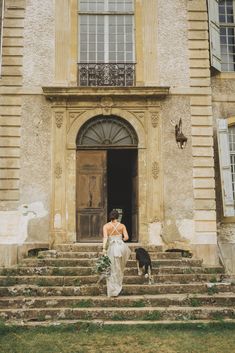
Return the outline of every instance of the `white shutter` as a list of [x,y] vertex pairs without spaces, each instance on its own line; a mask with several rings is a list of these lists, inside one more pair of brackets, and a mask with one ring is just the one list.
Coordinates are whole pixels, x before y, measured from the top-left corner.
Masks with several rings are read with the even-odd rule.
[[220,168],[221,186],[222,190],[223,208],[225,217],[229,217],[234,216],[234,203],[232,185],[232,180],[230,160],[229,144],[228,135],[228,127],[226,119],[218,119],[217,122],[218,141],[219,153]]
[[210,48],[210,54],[211,66],[218,70],[219,71],[221,71],[221,55],[220,40],[220,36],[219,15],[219,1],[217,0],[208,0],[208,4],[209,26]]

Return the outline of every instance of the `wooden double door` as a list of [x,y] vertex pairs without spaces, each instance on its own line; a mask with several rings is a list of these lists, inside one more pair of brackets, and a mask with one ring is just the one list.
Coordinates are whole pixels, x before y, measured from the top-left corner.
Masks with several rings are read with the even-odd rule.
[[102,241],[102,230],[103,226],[108,220],[108,213],[113,209],[119,210],[121,220],[126,226],[130,237],[130,241],[138,241],[138,168],[137,159],[138,153],[137,149],[109,149],[105,150],[77,150],[76,195],[76,210],[77,232],[77,242],[97,242]]

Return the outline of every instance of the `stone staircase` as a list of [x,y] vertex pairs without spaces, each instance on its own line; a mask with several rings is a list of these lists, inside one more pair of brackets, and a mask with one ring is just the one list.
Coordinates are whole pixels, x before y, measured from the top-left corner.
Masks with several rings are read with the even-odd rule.
[[135,244],[129,245],[133,252],[126,268],[122,295],[116,298],[107,298],[106,293],[105,281],[97,286],[98,276],[93,272],[94,264],[101,252],[102,244],[81,244],[65,245],[56,245],[55,250],[39,252],[38,257],[30,257],[25,259],[16,267],[0,269],[0,320],[10,323],[26,325],[43,325],[89,321],[104,324],[115,324],[120,323],[133,324],[173,322],[204,322],[210,320],[235,320],[235,286],[226,279],[223,267],[204,267],[200,260],[182,257],[180,252],[162,252],[161,247],[151,246],[144,247],[150,252],[153,266],[154,284],[148,286],[148,280],[137,274],[134,248],[141,245]]

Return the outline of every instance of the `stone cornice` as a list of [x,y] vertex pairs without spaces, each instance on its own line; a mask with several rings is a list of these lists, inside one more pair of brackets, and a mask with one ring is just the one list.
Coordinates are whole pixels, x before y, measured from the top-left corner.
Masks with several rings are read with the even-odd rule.
[[155,98],[164,98],[169,95],[169,87],[42,87],[44,95],[49,99],[53,100],[54,99],[58,100],[60,98],[65,101],[67,98],[90,97],[102,97],[106,96],[127,97],[132,97]]

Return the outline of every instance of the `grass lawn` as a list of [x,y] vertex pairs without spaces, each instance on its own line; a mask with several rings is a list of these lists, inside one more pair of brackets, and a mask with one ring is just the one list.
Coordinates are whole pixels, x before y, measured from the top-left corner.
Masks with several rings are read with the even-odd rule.
[[0,353],[207,353],[231,353],[235,352],[235,324],[219,322],[214,324],[206,325],[203,324],[194,326],[185,324],[178,326],[174,325],[170,326],[116,326],[102,327],[86,324],[60,327],[38,328],[25,328],[0,326]]

